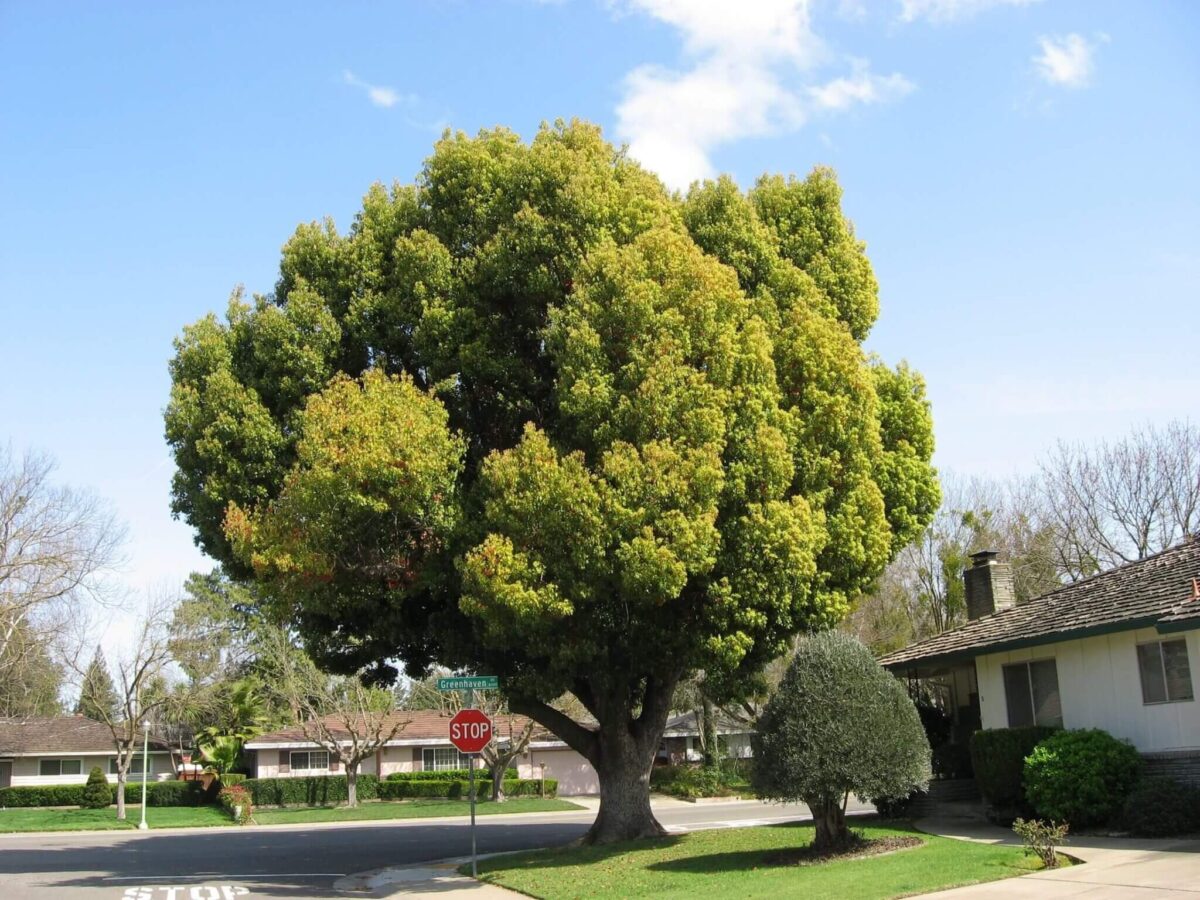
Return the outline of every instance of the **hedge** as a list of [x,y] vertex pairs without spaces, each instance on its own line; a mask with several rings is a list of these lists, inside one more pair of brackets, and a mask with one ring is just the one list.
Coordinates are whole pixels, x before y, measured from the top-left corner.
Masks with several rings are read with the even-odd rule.
[[1200,787],[1185,784],[1165,776],[1149,776],[1141,779],[1126,799],[1120,825],[1137,836],[1161,837],[1200,832]]
[[970,755],[978,787],[994,818],[1004,820],[1022,816],[1028,817],[1032,815],[1023,787],[1024,760],[1041,741],[1055,733],[1058,729],[1041,726],[1030,726],[1017,728],[977,730],[970,739]]
[[[390,780],[379,783],[379,800],[396,800],[418,798],[464,799],[469,797],[470,781],[461,779],[428,779]],[[540,779],[514,779],[503,780],[503,788],[506,796],[540,796],[542,783]],[[491,798],[491,779],[476,779],[476,795],[478,799]],[[557,783],[556,779],[545,779],[545,796],[556,797]]]
[[[469,770],[464,769],[438,771],[428,770],[409,772],[395,772],[386,776],[386,781],[428,781],[465,780],[469,779]],[[505,777],[511,779],[519,778],[518,769],[509,767],[505,771]],[[477,780],[481,778],[490,780],[490,773],[485,769],[477,769],[475,775]]]
[[[80,806],[83,801],[84,784],[70,785],[24,786],[0,788],[0,808],[64,806]],[[155,807],[180,806],[199,806],[211,802],[212,798],[204,790],[200,782],[170,781],[147,783],[147,805]],[[141,803],[142,782],[127,782],[125,789],[126,803],[132,805]]]
[[[348,800],[347,780],[345,775],[332,776],[293,777],[248,779],[240,785],[250,791],[255,806],[326,805]],[[357,796],[360,801],[375,799],[379,796],[380,781],[375,774],[358,774],[357,779]]]

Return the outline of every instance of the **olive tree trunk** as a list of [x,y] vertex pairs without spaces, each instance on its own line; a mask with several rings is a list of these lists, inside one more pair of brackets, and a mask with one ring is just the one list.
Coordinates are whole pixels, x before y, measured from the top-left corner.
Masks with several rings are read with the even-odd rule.
[[836,851],[846,848],[851,842],[851,836],[845,819],[845,807],[846,795],[824,795],[808,799],[804,800],[812,813],[815,827],[815,834],[813,844],[814,849],[820,851]]
[[357,794],[357,781],[359,760],[356,760],[345,763],[346,776],[347,780],[347,806],[351,808],[357,807],[358,803]]

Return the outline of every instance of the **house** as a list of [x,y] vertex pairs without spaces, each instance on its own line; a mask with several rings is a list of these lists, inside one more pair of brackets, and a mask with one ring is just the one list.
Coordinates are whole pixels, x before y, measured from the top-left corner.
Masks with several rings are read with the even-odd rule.
[[[401,711],[390,715],[408,723],[379,750],[360,765],[359,772],[383,777],[396,772],[431,771],[468,768],[468,758],[455,749],[449,739],[449,714],[436,711]],[[255,777],[300,777],[318,775],[344,774],[339,761],[306,736],[298,725],[258,736],[246,743],[244,748],[255,753],[253,769]],[[598,776],[589,762],[540,725],[536,725],[529,746],[513,763],[521,778],[549,778],[558,780],[559,795],[595,794],[599,792]],[[510,734],[519,735],[528,722],[523,716],[494,716],[495,735],[501,740]]]
[[[658,758],[663,762],[674,763],[697,762],[703,759],[700,736],[701,732],[696,711],[672,715],[667,721]],[[727,758],[742,759],[749,758],[752,754],[750,741],[754,731],[750,725],[741,722],[719,710],[716,715],[716,728],[718,743]]]
[[[111,731],[105,724],[77,715],[60,717],[0,718],[0,787],[84,784],[93,766],[100,766],[112,783],[116,781],[116,751]],[[149,746],[149,771],[152,780],[166,780],[175,777],[175,768],[170,749],[165,745],[151,739]],[[132,762],[128,780],[139,781],[143,778],[141,742],[139,737],[138,751]]]
[[1035,724],[1073,728],[1099,728],[1133,743],[1151,771],[1200,784],[1200,706],[1196,698],[1196,667],[1200,657],[1200,539],[1197,535],[1168,550],[1056,590],[1020,605],[1014,602],[1011,568],[991,551],[976,552],[965,575],[968,623],[884,656],[879,662],[898,676],[922,680],[939,692],[954,721],[954,737],[961,742],[976,728],[999,728]]

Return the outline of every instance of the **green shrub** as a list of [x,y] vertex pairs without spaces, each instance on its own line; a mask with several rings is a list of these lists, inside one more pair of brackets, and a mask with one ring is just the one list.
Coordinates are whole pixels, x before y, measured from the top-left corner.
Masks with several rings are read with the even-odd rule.
[[239,773],[224,773],[219,776],[219,780],[222,786],[226,787],[238,785],[242,784],[248,779],[247,775]]
[[[430,780],[439,781],[461,779],[465,780],[469,779],[469,769],[455,769],[437,771],[429,770],[410,772],[395,772],[386,776],[386,781],[426,781]],[[519,770],[510,767],[505,770],[505,778],[519,778]],[[477,769],[475,775],[477,780],[481,778],[490,779],[490,772],[485,769]]]
[[0,788],[0,808],[64,806],[82,806],[84,784],[72,785],[24,786]]
[[1183,784],[1168,777],[1152,776],[1140,780],[1127,797],[1120,819],[1121,827],[1136,835],[1149,837],[1170,836],[1200,831],[1200,787]]
[[102,809],[112,805],[114,797],[113,791],[101,767],[95,766],[91,770],[87,781],[82,792],[80,807],[86,809]]
[[930,777],[930,746],[917,711],[903,684],[879,665],[870,651],[853,637],[831,630],[801,640],[787,671],[758,722],[754,745],[753,787],[763,799],[805,802],[813,812],[815,831],[813,846],[819,850],[847,845],[852,839],[844,815],[845,800],[850,793],[869,800],[905,796],[913,789],[926,787]]
[[1057,729],[1041,726],[975,731],[970,740],[970,755],[976,781],[982,796],[989,808],[989,814],[994,820],[1010,823],[1015,817],[1032,815],[1023,788],[1024,760],[1039,743],[1055,733]]
[[[240,785],[250,791],[255,806],[318,805],[329,805],[348,800],[348,792],[346,775],[332,776],[292,777],[248,779]],[[380,781],[375,774],[358,774],[357,779],[357,796],[360,801],[375,799],[379,796]]]
[[1013,824],[1012,829],[1023,841],[1026,855],[1036,855],[1046,868],[1055,868],[1059,865],[1056,848],[1065,842],[1070,827],[1065,823],[1057,824],[1053,822],[1047,823],[1036,819],[1027,821],[1018,817]]
[[684,799],[719,796],[733,792],[736,787],[744,785],[744,778],[737,772],[731,769],[685,764],[655,767],[651,772],[650,785],[653,791]]
[[[458,779],[425,779],[389,780],[379,783],[379,799],[384,800],[395,800],[423,798],[469,799],[470,780]],[[514,779],[503,780],[504,794],[509,797],[522,796],[539,796],[542,784],[540,779]],[[475,784],[477,800],[490,799],[491,780],[477,778]],[[556,796],[558,782],[554,779],[545,779],[545,790],[547,798]]]
[[1059,731],[1039,743],[1027,758],[1024,765],[1024,780],[1026,796],[1039,817],[1069,822],[1074,829],[1107,823],[1121,810],[1139,775],[1142,760],[1133,746],[1099,729]]

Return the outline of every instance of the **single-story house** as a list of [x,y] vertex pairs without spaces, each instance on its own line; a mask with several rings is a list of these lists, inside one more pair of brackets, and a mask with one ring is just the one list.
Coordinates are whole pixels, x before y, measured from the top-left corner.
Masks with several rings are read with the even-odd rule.
[[[0,787],[84,784],[93,766],[100,766],[110,781],[115,783],[117,754],[111,731],[103,723],[79,715],[58,717],[0,718]],[[151,739],[149,746],[149,771],[152,780],[166,780],[175,777],[175,767],[169,747]],[[129,775],[131,782],[143,779],[142,745],[139,738],[138,751],[133,760]]]
[[[669,718],[664,733],[659,756],[660,761],[671,763],[696,762],[703,760],[697,712],[691,711],[674,715]],[[716,730],[719,744],[726,758],[743,759],[751,757],[751,737],[754,729],[748,724],[741,722],[718,710],[716,714]]]
[[[390,716],[407,724],[378,751],[363,761],[358,771],[383,777],[396,772],[430,771],[468,768],[468,757],[459,753],[449,740],[450,714],[434,711],[398,711]],[[244,746],[255,754],[253,769],[256,778],[344,774],[339,761],[307,736],[299,725],[257,736]],[[599,790],[598,776],[589,762],[540,725],[536,725],[527,749],[513,764],[522,779],[542,777],[557,779],[560,795],[596,794]],[[510,734],[519,735],[529,720],[519,716],[495,716],[494,724],[497,737],[502,741]],[[336,717],[329,717],[330,730],[336,732]]]
[[940,689],[955,722],[955,737],[961,741],[976,728],[1000,728],[1035,724],[1073,728],[1099,728],[1134,744],[1154,772],[1200,783],[1200,706],[1197,702],[1195,666],[1200,658],[1200,536],[1193,537],[1166,551],[1061,588],[1019,605],[1015,603],[1010,566],[991,551],[976,552],[965,575],[968,623],[881,657],[880,663],[898,676],[924,680]]

